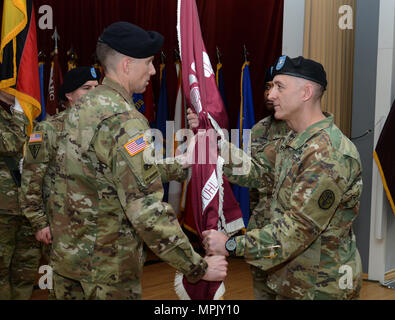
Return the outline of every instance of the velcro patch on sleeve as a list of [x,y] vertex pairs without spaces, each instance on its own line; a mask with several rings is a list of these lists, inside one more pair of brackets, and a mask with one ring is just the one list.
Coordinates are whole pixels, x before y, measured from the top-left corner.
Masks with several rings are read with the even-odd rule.
[[42,142],[42,133],[32,133],[29,138],[29,143],[35,143]]
[[140,136],[130,141],[124,145],[124,147],[130,156],[133,156],[144,150],[149,146],[145,139],[144,140],[144,135],[140,135]]

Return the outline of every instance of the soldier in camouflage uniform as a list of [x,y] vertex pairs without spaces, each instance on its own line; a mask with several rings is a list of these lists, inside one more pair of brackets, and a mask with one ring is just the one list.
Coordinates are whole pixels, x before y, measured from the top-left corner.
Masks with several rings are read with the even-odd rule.
[[[272,167],[263,178],[266,179],[265,184],[259,188],[250,188],[250,203],[251,213],[249,222],[247,227],[247,231],[262,228],[271,222],[272,218],[270,207],[272,200],[272,187],[274,180],[274,172],[276,156],[275,146],[277,142],[288,134],[289,129],[285,121],[275,119],[274,115],[273,102],[268,99],[270,89],[273,87],[273,80],[272,69],[268,69],[265,75],[265,82],[264,103],[267,110],[273,113],[269,116],[263,119],[253,126],[251,133],[251,157],[263,165]],[[267,273],[261,269],[251,265],[254,293],[255,299],[260,300],[273,299],[273,291],[267,288],[266,283]],[[191,128],[198,127],[198,116],[190,109],[188,109],[188,120]]]
[[[62,135],[64,124],[64,120],[68,114],[67,110],[73,106],[81,97],[97,86],[100,78],[100,72],[92,67],[79,67],[69,71],[64,77],[62,85],[59,90],[59,96],[66,110],[46,119],[36,125],[32,134],[33,140],[28,142],[27,148],[24,160],[21,191],[21,208],[24,215],[28,218],[36,233],[36,239],[48,245],[51,241],[50,223],[52,210],[49,199],[55,179],[56,172],[55,167],[55,157],[58,150],[58,139]],[[49,260],[49,250],[43,250],[47,260]]]
[[[53,194],[50,198],[53,209],[52,222],[52,245],[51,264],[53,268],[54,290],[57,299],[141,299],[140,277],[145,258],[143,247],[144,241],[153,252],[185,275],[189,281],[195,282],[201,279],[220,281],[226,276],[226,262],[224,257],[213,256],[204,259],[196,253],[181,229],[171,206],[162,202],[163,192],[159,169],[154,163],[147,163],[144,158],[145,151],[151,151],[150,142],[145,139],[144,132],[149,129],[147,120],[133,105],[131,94],[144,92],[150,78],[155,72],[152,62],[154,54],[158,52],[163,42],[163,37],[155,32],[144,30],[127,22],[117,22],[105,29],[97,44],[97,55],[106,73],[103,83],[85,96],[69,111],[65,120],[63,134],[60,139],[55,163],[56,173]],[[167,170],[168,178],[174,173]]]
[[0,106],[0,175],[1,179],[0,188],[0,300],[19,299],[29,299],[32,293],[35,278],[40,258],[40,244],[35,240],[33,230],[28,221],[21,213],[18,198],[20,179],[19,162],[22,157],[25,140],[25,135],[24,128],[27,124],[27,120],[17,100],[1,91],[0,96],[1,100],[7,104],[13,104],[15,100],[15,107],[11,107],[12,112],[11,116]]
[[[273,102],[268,99],[270,90],[273,86],[272,68],[265,73],[265,83],[264,102],[266,109],[273,113],[255,124],[251,131],[251,157],[260,162],[272,168],[265,177],[267,180],[262,188],[250,188],[250,201],[251,213],[249,222],[247,227],[247,231],[255,229],[261,229],[267,224],[271,223],[272,217],[270,210],[272,199],[272,186],[274,182],[274,172],[276,155],[275,146],[278,141],[286,136],[289,131],[289,129],[285,121],[275,119],[274,116]],[[267,273],[263,270],[251,264],[251,269],[255,299],[260,300],[273,299],[273,294],[271,290],[267,288],[266,283]]]
[[[274,148],[276,154],[274,172],[274,183],[268,187],[272,189],[272,201],[270,205],[271,221],[262,228],[250,229],[245,235],[230,238],[214,230],[206,231],[204,241],[208,254],[232,254],[245,257],[248,263],[266,272],[266,290],[271,290],[273,299],[355,299],[359,298],[362,281],[361,262],[351,224],[357,216],[362,188],[361,164],[358,151],[351,141],[344,136],[334,123],[332,116],[321,111],[321,98],[326,87],[326,75],[322,65],[302,57],[291,59],[285,56],[280,58],[274,72],[274,86],[270,93],[269,97],[274,103],[276,119],[285,120],[291,130],[284,139],[279,139]],[[270,175],[273,170],[269,162],[252,159],[231,144],[224,142],[220,146],[225,152],[230,150],[233,158],[224,171],[231,182],[250,187],[261,188],[270,180]],[[246,175],[235,175],[233,170],[237,163],[251,164]]]

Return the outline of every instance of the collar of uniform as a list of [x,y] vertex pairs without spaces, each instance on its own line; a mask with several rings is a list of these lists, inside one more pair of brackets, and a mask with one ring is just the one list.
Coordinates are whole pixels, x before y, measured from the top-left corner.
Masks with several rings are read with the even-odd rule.
[[134,105],[133,100],[131,95],[129,95],[127,91],[117,82],[109,78],[105,77],[102,82],[102,85],[104,85],[118,92],[130,105]]
[[326,118],[320,121],[315,123],[299,134],[295,134],[294,130],[288,137],[292,137],[293,134],[294,138],[289,140],[288,144],[291,148],[296,149],[300,148],[302,146],[313,136],[318,132],[327,128],[332,125],[333,125],[334,121],[334,117],[331,114],[324,112],[324,114]]

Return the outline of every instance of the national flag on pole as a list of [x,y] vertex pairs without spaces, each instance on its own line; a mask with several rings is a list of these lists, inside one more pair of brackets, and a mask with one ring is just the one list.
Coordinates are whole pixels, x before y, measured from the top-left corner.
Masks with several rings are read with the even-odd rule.
[[144,101],[143,94],[140,94],[134,93],[132,97],[133,99],[134,104],[136,108],[140,113],[144,114],[145,110],[145,105]]
[[67,71],[69,71],[75,68],[77,68],[77,61],[78,57],[73,47],[73,45],[67,52],[68,59],[67,64]]
[[[185,100],[182,89],[182,77],[180,61],[177,61],[175,64],[177,75],[177,92],[175,108],[174,119],[174,134],[176,134],[179,130],[187,127],[186,121],[186,117]],[[182,211],[184,211],[186,195],[183,198],[182,195],[186,193],[187,182],[183,182],[171,181],[169,184],[169,197],[168,201],[172,206],[178,217],[180,220]],[[174,139],[174,145],[175,155],[180,143]],[[185,153],[185,150],[181,151]]]
[[[166,71],[166,67],[163,62],[160,66],[160,94],[158,103],[158,107],[156,119],[156,128],[161,131],[162,135],[163,141],[155,141],[155,148],[165,159],[166,155],[166,123],[168,119],[168,99],[167,94]],[[164,183],[163,186],[164,190],[164,194],[163,201],[167,203],[168,199],[169,183]]]
[[39,70],[40,88],[40,94],[41,108],[41,112],[39,116],[37,117],[37,121],[41,121],[45,119],[46,115],[45,103],[44,92],[44,62],[40,61],[39,64]]
[[[250,76],[249,69],[249,63],[248,61],[243,64],[242,68],[241,83],[241,98],[239,118],[238,126],[239,132],[237,143],[238,147],[246,152],[249,144],[250,144],[250,131],[255,123],[254,111]],[[243,217],[244,223],[247,227],[249,221],[250,215],[250,204],[249,189],[245,187],[241,187],[237,185],[233,185],[233,191],[243,213]]]
[[36,26],[32,0],[5,0],[3,3],[3,11],[1,37],[0,52],[0,89],[16,97],[20,103],[30,123],[27,129],[27,133],[30,134],[32,127],[32,122],[41,112],[38,64]]
[[[183,88],[188,106],[193,106],[199,117],[199,129],[209,130],[214,128],[218,132],[222,132],[221,128],[228,128],[228,119],[216,82],[213,70],[203,42],[195,0],[178,0],[178,16],[177,27],[182,69]],[[202,240],[202,232],[209,229],[221,230],[227,234],[231,234],[243,228],[242,214],[233,195],[228,181],[224,179],[222,169],[224,159],[217,157],[217,140],[215,134],[208,134],[211,145],[207,143],[205,147],[202,142],[208,142],[206,138],[199,139],[195,151],[195,163],[192,167],[192,176],[188,188],[191,188],[191,192],[195,225],[200,240]],[[200,299],[209,300],[222,298],[225,288],[222,282],[208,282],[202,280],[195,284],[189,284],[183,275],[177,273],[175,281],[176,291],[180,299]]]
[[133,99],[135,106],[139,112],[143,114],[147,119],[151,127],[151,125],[153,125],[155,118],[154,113],[154,109],[153,98],[151,80],[149,84],[147,87],[146,91],[142,94],[138,94],[134,93],[133,95]]
[[386,194],[391,206],[394,216],[395,214],[395,206],[394,202],[395,196],[395,159],[393,149],[393,138],[395,135],[395,101],[394,101],[381,133],[375,149],[373,154],[381,176],[383,184]]

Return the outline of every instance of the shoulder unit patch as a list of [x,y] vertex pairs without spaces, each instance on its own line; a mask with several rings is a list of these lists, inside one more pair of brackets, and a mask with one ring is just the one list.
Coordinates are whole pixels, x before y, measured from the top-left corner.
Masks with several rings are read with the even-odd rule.
[[318,200],[318,204],[321,209],[326,210],[327,210],[332,206],[335,201],[335,195],[333,191],[329,190],[324,190]]

